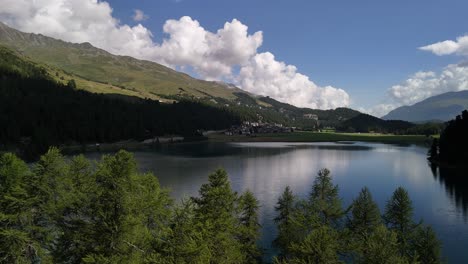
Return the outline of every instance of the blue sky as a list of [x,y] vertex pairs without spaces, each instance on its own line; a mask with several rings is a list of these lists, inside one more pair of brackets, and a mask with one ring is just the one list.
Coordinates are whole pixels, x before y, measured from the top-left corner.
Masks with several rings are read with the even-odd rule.
[[[22,31],[38,33],[73,42],[90,42],[94,45],[116,54],[130,55],[139,58],[152,60],[189,73],[200,78],[232,82],[246,90],[259,94],[271,96],[279,100],[300,106],[324,109],[347,105],[379,116],[400,105],[411,104],[439,93],[468,89],[468,64],[464,63],[468,56],[468,1],[455,0],[433,1],[335,1],[305,1],[240,0],[236,1],[194,0],[46,0],[40,1],[18,0],[0,0],[0,20]],[[142,19],[136,21],[134,17],[136,9],[143,11]],[[417,48],[433,44],[423,50]]]
[[141,9],[150,17],[142,23],[152,31],[156,39],[163,37],[162,26],[166,20],[179,18],[186,15],[198,20],[203,27],[213,32],[222,27],[225,22],[236,18],[249,27],[249,32],[264,31],[264,41],[259,51],[271,51],[280,60],[297,66],[299,72],[307,75],[319,85],[330,85],[344,89],[351,95],[354,107],[369,107],[381,100],[388,88],[406,79],[409,75],[421,70],[437,71],[450,63],[455,63],[461,59],[454,56],[448,57],[440,57],[416,48],[443,40],[455,38],[468,32],[468,1],[333,1],[276,1],[266,0],[244,1],[183,0],[179,2],[171,0],[137,1],[110,0],[116,17],[129,24],[135,23],[132,19],[133,9]]

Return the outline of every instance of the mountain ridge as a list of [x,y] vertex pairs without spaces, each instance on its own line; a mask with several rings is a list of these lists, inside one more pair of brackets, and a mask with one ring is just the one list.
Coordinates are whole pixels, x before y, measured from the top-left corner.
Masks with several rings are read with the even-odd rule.
[[444,122],[455,118],[459,113],[468,108],[468,91],[458,91],[456,92],[449,92],[430,97],[415,104],[408,106],[402,106],[391,111],[386,115],[382,117],[382,119],[389,120],[395,120],[397,119],[412,122],[420,122],[435,121]]

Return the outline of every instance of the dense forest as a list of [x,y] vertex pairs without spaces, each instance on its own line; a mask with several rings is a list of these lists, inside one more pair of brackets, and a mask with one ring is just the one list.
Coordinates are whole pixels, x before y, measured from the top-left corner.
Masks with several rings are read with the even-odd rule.
[[336,125],[337,130],[347,132],[356,132],[367,133],[371,132],[382,133],[389,133],[403,135],[434,135],[439,134],[444,126],[444,124],[440,123],[432,123],[416,124],[405,121],[397,120],[384,120],[370,115],[364,114],[360,114],[356,116],[344,121]]
[[466,166],[468,158],[468,110],[464,110],[461,115],[459,115],[453,120],[449,121],[440,136],[440,140],[434,139],[433,143],[428,153],[428,159],[434,163],[439,163],[462,166]]
[[[56,148],[52,148],[33,165],[29,166],[13,154],[8,153],[0,156],[0,263],[261,263],[263,250],[257,244],[260,234],[258,210],[261,205],[250,190],[240,194],[232,190],[227,173],[220,169],[209,175],[208,182],[200,186],[199,195],[176,203],[170,197],[168,191],[160,186],[157,178],[149,173],[138,173],[133,155],[123,150],[113,155],[104,155],[100,161],[93,162],[81,156],[65,159]],[[275,220],[279,234],[273,243],[281,252],[273,261],[277,263],[440,263],[440,243],[430,227],[413,221],[413,207],[407,192],[402,188],[397,189],[387,203],[382,216],[368,189],[364,188],[348,208],[344,208],[340,199],[338,186],[334,185],[329,171],[325,169],[319,171],[307,199],[298,199],[288,186],[278,200]]]
[[198,130],[221,129],[229,127],[240,122],[239,117],[228,110],[195,102],[183,101],[171,104],[164,104],[151,100],[146,100],[118,95],[111,96],[91,93],[76,89],[74,82],[70,81],[67,85],[60,84],[48,77],[43,69],[31,63],[20,60],[14,56],[8,56],[7,52],[2,57],[0,64],[0,121],[2,125],[0,131],[0,149],[9,149],[20,146],[24,157],[31,158],[36,157],[38,153],[43,153],[51,146],[65,143],[82,144],[90,142],[112,142],[129,139],[142,139],[165,135],[195,135]]

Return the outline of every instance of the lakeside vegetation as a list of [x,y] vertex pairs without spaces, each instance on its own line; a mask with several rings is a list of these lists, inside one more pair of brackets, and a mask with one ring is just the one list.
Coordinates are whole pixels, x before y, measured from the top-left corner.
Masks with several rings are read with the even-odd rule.
[[374,133],[349,133],[327,132],[297,131],[296,132],[271,134],[258,134],[254,136],[237,135],[229,136],[222,134],[211,134],[207,137],[212,141],[225,142],[327,142],[350,141],[373,142],[399,144],[430,144],[432,137],[437,137],[437,135],[430,136],[420,135],[398,135]]
[[441,134],[439,139],[435,138],[432,143],[431,147],[428,152],[428,160],[434,165],[446,165],[462,167],[466,167],[466,163],[468,159],[468,141],[467,137],[468,133],[468,110],[464,110],[461,115],[459,115],[453,120],[449,121],[445,129]]
[[[122,150],[113,155],[104,155],[100,161],[94,162],[80,156],[64,158],[57,149],[52,148],[33,165],[29,166],[10,152],[0,156],[0,257],[1,263],[262,263],[262,249],[258,247],[260,228],[258,211],[261,206],[253,193],[248,190],[240,194],[232,190],[227,173],[221,168],[208,176],[208,182],[200,186],[199,195],[176,203],[169,197],[169,191],[160,186],[157,177],[149,173],[138,173],[133,155]],[[273,244],[281,253],[274,259],[274,263],[441,263],[441,245],[432,229],[424,224],[414,222],[412,204],[407,192],[402,188],[397,189],[387,203],[382,216],[368,189],[364,187],[349,207],[344,207],[340,198],[338,186],[333,185],[330,172],[325,169],[319,171],[308,197],[304,199],[298,199],[288,186],[278,200],[275,220],[279,233]]]

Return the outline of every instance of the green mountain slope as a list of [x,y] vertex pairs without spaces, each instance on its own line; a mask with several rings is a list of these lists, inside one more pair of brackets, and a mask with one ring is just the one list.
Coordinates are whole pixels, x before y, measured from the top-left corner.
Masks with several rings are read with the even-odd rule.
[[[125,93],[129,92],[143,98],[161,99],[167,96],[181,95],[198,98],[210,96],[219,97],[227,99],[233,99],[237,97],[232,93],[242,91],[235,88],[231,88],[224,84],[199,80],[156,63],[137,59],[130,57],[113,55],[88,43],[77,44],[66,42],[38,34],[23,33],[0,23],[0,43],[18,51],[35,61],[47,64],[84,79],[100,83],[108,86],[119,87],[125,91],[119,91]],[[102,92],[103,87],[97,87],[97,92]]]
[[393,120],[398,119],[413,122],[421,122],[434,120],[443,121],[447,121],[456,117],[459,113],[468,108],[468,91],[461,91],[459,92],[450,92],[431,97],[413,105],[400,107],[390,112],[382,118],[388,120]]
[[133,139],[140,140],[168,135],[199,136],[199,130],[214,130],[225,129],[240,123],[239,115],[228,110],[193,101],[184,101],[168,104],[153,100],[146,100],[136,97],[97,94],[77,89],[74,82],[63,83],[55,81],[55,75],[50,75],[46,67],[28,60],[16,52],[4,47],[0,46],[0,152],[7,150],[15,151],[24,156],[33,159],[39,154],[47,150],[50,145],[58,146],[63,144],[82,145],[98,142],[102,143]]
[[[66,42],[38,34],[24,33],[9,27],[0,22],[0,44],[17,52],[22,55],[23,59],[32,61],[46,70],[49,76],[59,83],[66,84],[72,79],[76,82],[77,88],[95,93],[114,94],[158,100],[165,102],[188,100],[200,102],[221,108],[227,108],[237,114],[244,121],[255,121],[259,120],[306,128],[329,127],[337,126],[341,122],[359,114],[359,112],[346,108],[340,108],[333,110],[317,110],[302,108],[279,102],[271,98],[255,96],[229,84],[199,80],[156,63],[137,59],[131,57],[113,55],[88,43],[77,44]],[[309,114],[317,115],[319,122],[303,116]]]

